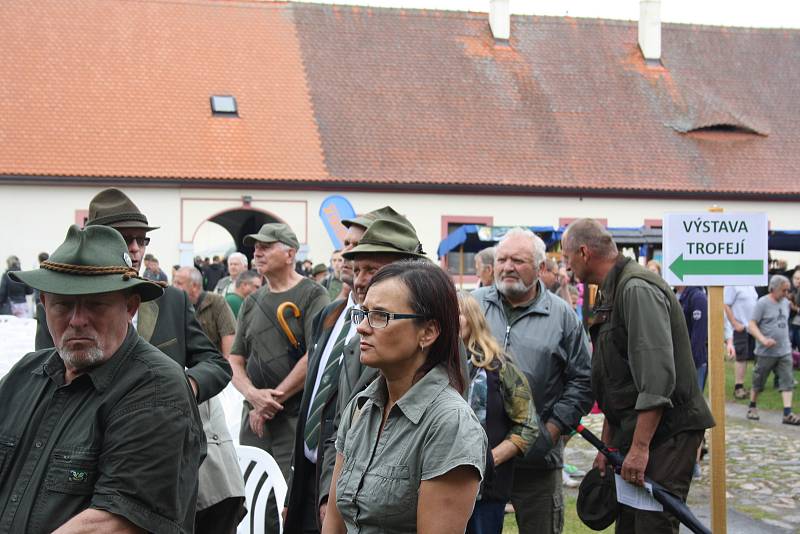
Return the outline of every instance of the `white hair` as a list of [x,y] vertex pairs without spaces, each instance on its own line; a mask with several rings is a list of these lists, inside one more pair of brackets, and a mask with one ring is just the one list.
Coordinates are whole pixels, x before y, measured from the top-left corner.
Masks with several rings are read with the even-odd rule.
[[229,255],[227,260],[229,264],[233,260],[238,262],[245,267],[247,267],[248,263],[247,257],[243,253],[239,252],[234,252]]
[[527,229],[518,227],[510,230],[500,239],[498,246],[500,245],[510,238],[519,237],[523,237],[530,240],[532,249],[534,265],[538,271],[539,266],[546,258],[546,246],[543,240],[533,232]]
[[203,283],[203,276],[201,272],[197,268],[190,266],[184,266],[179,269],[179,272],[182,272],[188,275],[190,280],[192,284],[200,286],[202,289]]
[[784,276],[779,274],[774,274],[770,279],[768,285],[768,291],[771,293],[776,290],[786,285],[790,285],[790,282],[788,278]]

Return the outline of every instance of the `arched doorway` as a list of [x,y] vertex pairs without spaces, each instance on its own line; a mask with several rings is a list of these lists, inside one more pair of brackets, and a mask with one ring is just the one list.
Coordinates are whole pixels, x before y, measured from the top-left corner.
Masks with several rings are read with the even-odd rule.
[[253,209],[240,208],[219,213],[207,219],[209,221],[217,224],[226,229],[233,238],[236,250],[245,254],[248,258],[248,260],[252,258],[254,250],[252,246],[244,246],[243,241],[244,237],[249,234],[257,233],[263,224],[274,222],[282,222],[277,217],[265,212]]

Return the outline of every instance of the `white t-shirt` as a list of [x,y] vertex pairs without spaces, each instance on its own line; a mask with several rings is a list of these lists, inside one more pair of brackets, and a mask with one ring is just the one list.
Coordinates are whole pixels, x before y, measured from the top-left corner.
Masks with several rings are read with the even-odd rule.
[[754,309],[758,300],[758,295],[754,286],[726,286],[724,289],[724,303],[730,307],[736,320],[746,326],[752,317]]

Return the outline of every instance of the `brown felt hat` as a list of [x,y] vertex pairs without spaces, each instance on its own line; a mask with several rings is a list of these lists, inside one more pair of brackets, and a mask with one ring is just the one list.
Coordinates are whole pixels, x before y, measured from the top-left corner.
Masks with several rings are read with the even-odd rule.
[[150,231],[160,228],[150,226],[147,218],[130,199],[121,190],[114,188],[110,188],[99,192],[89,203],[89,215],[85,226],[93,226],[97,225],[110,226],[117,228],[140,228]]
[[600,470],[596,468],[591,469],[584,477],[580,485],[576,505],[578,516],[584,524],[593,530],[600,531],[606,529],[616,520],[619,513],[619,505],[617,499],[613,467],[608,466],[604,477],[600,477]]

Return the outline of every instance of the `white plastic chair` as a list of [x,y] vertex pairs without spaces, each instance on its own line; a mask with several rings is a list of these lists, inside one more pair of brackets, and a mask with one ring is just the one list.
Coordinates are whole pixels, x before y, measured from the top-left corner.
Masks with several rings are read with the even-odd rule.
[[239,445],[239,434],[240,430],[244,397],[230,382],[217,396],[221,403],[225,414],[226,424],[232,439],[235,445]]
[[239,460],[239,464],[245,481],[245,496],[248,513],[240,523],[237,530],[237,534],[264,534],[266,508],[269,495],[273,492],[277,505],[280,531],[283,532],[283,521],[280,514],[284,504],[287,491],[287,484],[278,465],[271,455],[259,448],[237,444],[236,448]]

